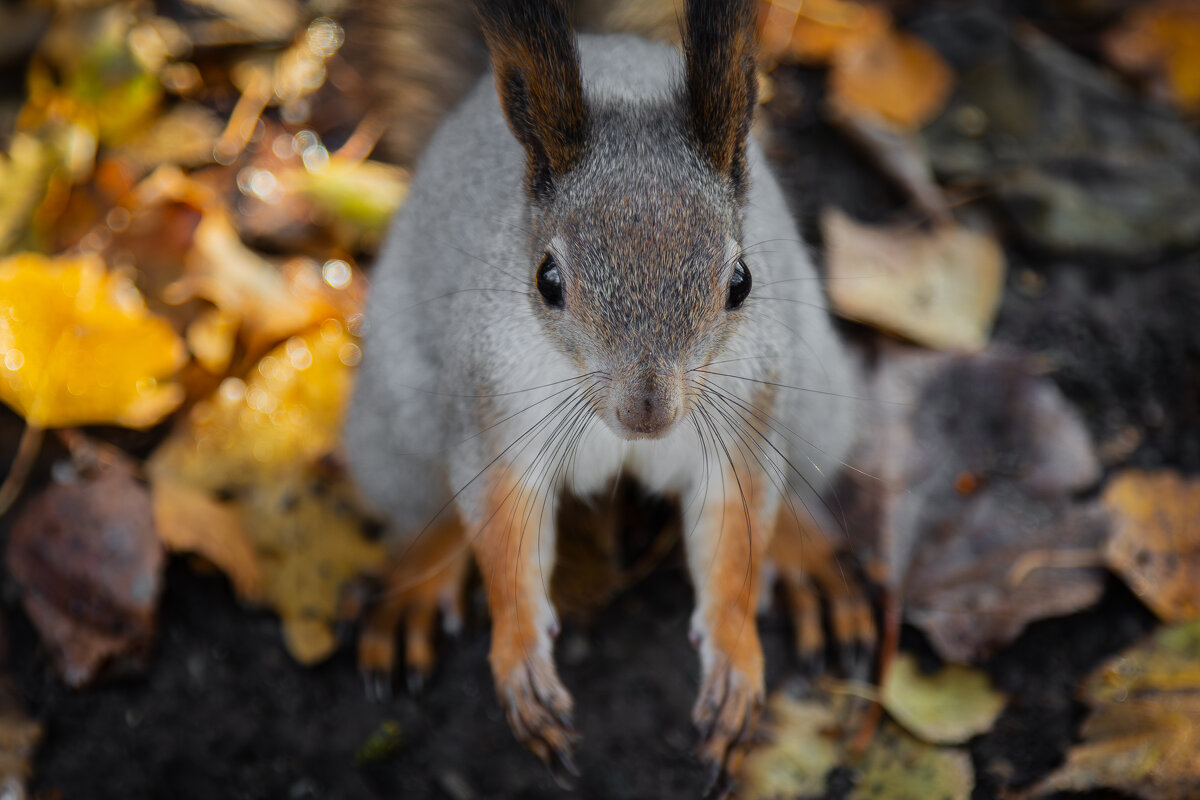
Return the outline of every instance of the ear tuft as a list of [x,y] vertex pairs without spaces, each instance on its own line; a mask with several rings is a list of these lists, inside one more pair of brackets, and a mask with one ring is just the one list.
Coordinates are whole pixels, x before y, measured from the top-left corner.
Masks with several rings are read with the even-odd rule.
[[588,124],[588,113],[583,97],[578,54],[563,0],[476,0],[476,9],[493,64],[497,91],[510,128],[527,153],[527,188],[533,200],[546,200],[553,192],[555,180],[576,166],[585,149]]
[[754,0],[688,0],[684,38],[686,108],[690,128],[701,153],[719,174],[729,179],[739,200],[744,199],[747,185],[745,148],[757,99],[756,45],[756,17]]

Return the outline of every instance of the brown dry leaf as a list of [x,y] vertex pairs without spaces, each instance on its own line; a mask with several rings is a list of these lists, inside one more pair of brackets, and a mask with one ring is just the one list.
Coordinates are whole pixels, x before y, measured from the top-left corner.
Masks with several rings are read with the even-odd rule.
[[215,395],[193,406],[183,423],[151,458],[147,468],[156,494],[156,517],[168,545],[199,552],[229,574],[243,598],[265,602],[280,613],[289,650],[300,662],[311,663],[326,657],[336,645],[331,630],[341,592],[348,582],[383,565],[384,548],[364,537],[364,518],[358,513],[353,491],[343,478],[328,475],[320,461],[336,447],[351,385],[352,369],[360,357],[358,346],[339,321],[331,319],[302,335],[294,336],[262,358],[246,379],[227,378]]
[[1119,25],[1104,37],[1103,44],[1107,57],[1119,68],[1148,78],[1158,95],[1169,99],[1178,106],[1192,113],[1200,112],[1200,3],[1195,0],[1156,0],[1132,8]]
[[935,117],[947,103],[953,83],[953,72],[937,52],[921,40],[909,35],[892,30],[863,46],[842,48],[837,51],[830,79],[830,102],[835,109],[847,114],[876,118],[904,130],[916,130]]
[[948,664],[933,675],[921,674],[915,656],[902,652],[892,662],[881,686],[881,703],[896,721],[922,740],[937,744],[962,744],[972,737],[989,730],[1005,705],[1006,697],[994,689],[983,672],[960,665]]
[[1197,619],[1200,615],[1200,479],[1186,480],[1173,471],[1145,472],[1130,469],[1115,476],[1104,490],[1103,502],[1114,518],[1114,531],[1104,553],[1107,563],[1161,619],[1171,622]]
[[152,639],[165,555],[155,532],[149,491],[133,477],[134,462],[114,450],[101,451],[93,474],[75,476],[70,482],[54,484],[27,504],[14,524],[7,552],[7,567],[21,587],[23,604],[64,681],[74,688],[90,682],[105,663],[121,655],[142,655]]
[[1200,795],[1200,622],[1192,622],[1159,630],[1152,637],[1110,660],[1087,679],[1082,695],[1094,709],[1082,727],[1083,742],[1069,750],[1066,763],[1032,789],[1027,797],[1039,797],[1061,791],[1080,792],[1109,788],[1146,800],[1191,800]]
[[888,13],[878,5],[844,0],[765,0],[760,4],[759,23],[761,46],[764,55],[773,59],[789,59],[808,64],[829,64],[841,51],[863,48],[889,31],[891,21]]
[[905,620],[923,629],[944,659],[969,664],[1011,641],[1029,621],[1085,608],[1099,598],[1104,586],[1101,552],[1108,530],[1107,515],[1098,503],[1079,503],[1072,498],[1097,480],[1099,468],[1087,431],[1075,411],[1052,383],[1033,374],[1031,364],[1013,355],[988,351],[968,356],[943,354],[890,343],[881,349],[870,387],[873,415],[865,424],[874,434],[853,462],[858,469],[839,492],[855,552],[884,564],[904,606]]
[[860,224],[837,209],[828,209],[822,216],[822,233],[827,246],[828,286],[832,306],[839,315],[878,327],[933,348],[968,352],[982,349],[987,343],[1002,294],[1005,268],[1003,253],[993,237],[952,225],[942,226],[927,232],[912,226],[875,227]]
[[183,399],[182,388],[165,380],[181,367],[187,355],[183,343],[167,323],[146,311],[140,294],[130,282],[107,271],[100,258],[84,256],[51,260],[38,254],[24,253],[0,261],[0,398],[23,416],[30,425],[46,428],[110,422],[131,427],[149,427],[175,408]]

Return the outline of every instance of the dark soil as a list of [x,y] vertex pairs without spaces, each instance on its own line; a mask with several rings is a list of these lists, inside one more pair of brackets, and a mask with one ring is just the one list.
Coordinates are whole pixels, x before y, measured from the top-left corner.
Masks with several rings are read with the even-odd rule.
[[[704,788],[688,714],[698,686],[698,666],[686,635],[692,596],[676,555],[584,626],[568,625],[558,643],[560,673],[577,702],[579,780],[575,796],[558,789],[546,770],[516,743],[497,708],[487,667],[487,627],[476,620],[458,641],[447,643],[434,681],[418,698],[402,693],[382,705],[367,702],[349,646],[318,669],[301,668],[285,653],[274,617],[238,606],[226,581],[174,562],[166,577],[158,640],[145,668],[75,693],[57,681],[6,575],[3,607],[11,670],[23,700],[47,732],[34,766],[34,796],[82,800],[149,798],[552,798],[696,798]],[[1125,273],[1012,251],[1009,283],[996,339],[1050,357],[1058,369],[1051,375],[1080,409],[1101,444],[1132,427],[1139,437],[1120,463],[1200,471],[1200,324],[1200,258],[1178,256],[1150,269]],[[1079,680],[1105,658],[1152,630],[1154,618],[1114,579],[1100,604],[1082,614],[1036,623],[986,667],[1011,700],[993,731],[970,744],[977,775],[976,800],[998,797],[1004,787],[1028,785],[1060,763],[1084,713],[1073,697]],[[781,175],[809,234],[819,206],[832,201],[867,221],[887,219],[904,201],[844,139],[820,120],[820,75],[799,70],[779,71],[771,155],[781,162]],[[795,675],[787,621],[774,610],[761,623],[772,687]],[[840,770],[831,777],[829,797],[844,797],[852,774]],[[928,650],[917,632],[905,629],[905,647]]]

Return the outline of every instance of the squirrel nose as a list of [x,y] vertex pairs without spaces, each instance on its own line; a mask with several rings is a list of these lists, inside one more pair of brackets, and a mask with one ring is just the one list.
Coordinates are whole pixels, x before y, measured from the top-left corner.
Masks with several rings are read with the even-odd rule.
[[631,438],[657,438],[667,432],[679,416],[680,408],[679,394],[668,381],[648,378],[629,387],[614,408],[616,418],[624,434]]

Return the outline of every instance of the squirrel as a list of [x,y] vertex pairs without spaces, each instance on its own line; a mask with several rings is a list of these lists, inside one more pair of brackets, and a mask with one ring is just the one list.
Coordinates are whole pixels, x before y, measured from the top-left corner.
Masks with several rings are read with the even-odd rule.
[[[699,751],[715,780],[729,778],[752,735],[764,698],[763,659],[754,614],[772,552],[796,569],[798,537],[831,524],[819,498],[851,446],[856,427],[856,370],[833,326],[819,280],[768,163],[749,135],[757,100],[754,0],[689,0],[682,22],[682,49],[628,35],[574,36],[563,1],[488,0],[475,6],[493,67],[433,134],[375,267],[360,372],[344,438],[350,466],[367,499],[385,514],[417,583],[409,613],[409,664],[432,659],[424,639],[439,608],[451,616],[469,554],[480,569],[492,622],[490,663],[498,699],[517,738],[557,772],[573,772],[572,699],[558,677],[551,653],[560,624],[548,590],[556,550],[556,503],[566,491],[600,505],[619,474],[679,503],[687,564],[697,595],[689,633],[700,657],[702,678],[692,717],[700,733]],[[367,640],[363,647],[389,649],[391,643]]]

